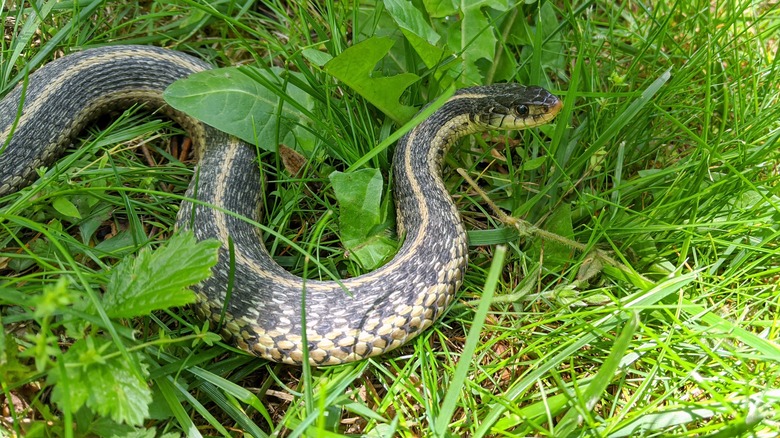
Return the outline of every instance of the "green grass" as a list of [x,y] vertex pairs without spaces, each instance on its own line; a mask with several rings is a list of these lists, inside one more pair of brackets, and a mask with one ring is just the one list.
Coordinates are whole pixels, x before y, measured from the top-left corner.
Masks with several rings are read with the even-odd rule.
[[[191,160],[178,161],[170,140],[181,141],[179,128],[137,111],[87,130],[79,147],[33,187],[0,200],[0,379],[0,406],[0,436],[127,436],[144,433],[175,436],[588,436],[777,436],[780,432],[780,367],[778,281],[780,277],[778,170],[780,127],[780,10],[775,3],[728,0],[712,2],[543,2],[514,8],[453,11],[445,18],[415,15],[406,3],[326,2],[320,5],[275,1],[263,5],[182,0],[170,2],[40,2],[44,21],[31,20],[32,9],[5,9],[0,88],[7,91],[30,70],[63,53],[94,45],[140,43],[185,50],[219,66],[252,65],[299,88],[305,94],[295,140],[273,129],[263,146],[292,143],[307,157],[303,174],[289,176],[276,152],[260,151],[268,186],[263,223],[283,238],[268,237],[267,245],[282,265],[298,274],[326,277],[288,243],[295,242],[331,272],[354,276],[365,269],[343,255],[340,208],[329,177],[333,170],[379,169],[384,178],[377,228],[384,237],[394,228],[389,193],[391,140],[401,127],[406,106],[420,107],[453,87],[506,80],[543,85],[564,99],[565,109],[554,124],[529,132],[466,139],[448,154],[446,181],[471,232],[471,263],[456,303],[440,322],[397,352],[355,364],[310,370],[266,363],[215,340],[188,308],[170,308],[127,319],[99,310],[112,290],[112,266],[131,262],[142,248],[158,249],[171,238],[178,204],[191,177]],[[395,102],[386,103],[389,89],[356,91],[365,77],[336,78],[323,62],[377,35],[395,41],[370,78],[412,73],[420,77]],[[503,212],[543,230],[524,234],[505,223],[456,171],[461,167]],[[542,237],[547,231],[582,244],[584,252]],[[83,387],[94,392],[83,407],[67,394]],[[136,387],[136,405],[111,396]],[[56,378],[78,369],[85,370],[84,382]],[[130,379],[106,390],[111,370]]]

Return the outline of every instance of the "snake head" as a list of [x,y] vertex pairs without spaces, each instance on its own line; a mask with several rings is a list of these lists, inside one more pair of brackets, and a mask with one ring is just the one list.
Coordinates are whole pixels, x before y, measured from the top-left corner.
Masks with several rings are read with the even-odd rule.
[[469,98],[472,103],[471,121],[482,130],[517,130],[530,128],[545,124],[553,120],[563,107],[562,101],[557,97],[543,88],[536,86],[527,86],[516,84],[505,83],[486,86],[472,87],[459,90],[453,98]]

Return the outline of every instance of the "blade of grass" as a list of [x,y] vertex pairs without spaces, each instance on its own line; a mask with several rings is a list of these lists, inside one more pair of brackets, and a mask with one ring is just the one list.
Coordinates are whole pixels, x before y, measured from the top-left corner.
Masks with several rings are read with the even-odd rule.
[[[606,360],[592,380],[586,387],[582,394],[578,394],[577,398],[581,401],[583,410],[589,413],[601,399],[602,394],[613,381],[615,375],[624,359],[626,353],[631,346],[633,338],[639,325],[639,314],[634,310],[625,323]],[[556,433],[563,437],[571,436],[576,428],[581,425],[583,413],[578,410],[578,406],[572,406],[558,424]]]
[[627,105],[622,109],[611,123],[603,131],[595,141],[583,152],[579,158],[571,162],[570,166],[573,168],[580,168],[592,157],[595,152],[599,150],[620,133],[622,128],[632,121],[642,108],[646,106],[663,86],[668,82],[671,77],[671,68],[669,68],[657,78],[642,92],[638,98]]
[[239,408],[233,399],[228,397],[215,386],[210,383],[205,383],[199,387],[222,411],[236,421],[238,425],[253,436],[263,438],[268,437],[251,418],[249,418],[245,412]]
[[[625,319],[623,310],[635,309],[639,310],[658,302],[671,294],[676,292],[690,283],[697,277],[698,272],[690,272],[690,273],[674,277],[658,283],[655,287],[647,291],[642,291],[623,299],[624,304],[620,310],[593,323],[593,330],[588,334],[574,341],[526,375],[523,379],[517,382],[503,397],[509,404],[516,399],[551,369],[556,367],[569,358],[572,354],[595,340],[598,335],[597,331],[612,330],[621,321]],[[492,426],[508,408],[504,405],[497,405],[490,410],[477,430],[474,436],[479,437],[487,436]]]
[[497,286],[503,268],[507,250],[505,246],[497,246],[494,255],[483,289],[481,300],[474,314],[471,327],[467,336],[460,359],[451,380],[434,425],[433,433],[439,436],[445,436],[463,390],[464,384],[471,369],[472,359],[479,343],[482,329],[492,302],[492,298]]
[[394,143],[404,135],[410,131],[428,117],[454,94],[455,88],[451,86],[434,101],[422,110],[408,122],[394,132],[384,140],[378,144],[362,157],[351,165],[345,172],[351,172],[368,163],[371,159]]
[[[62,41],[72,33],[74,27],[78,27],[81,22],[94,13],[97,8],[105,3],[103,0],[95,0],[81,7],[77,15],[54,34],[46,43],[42,48],[35,53],[25,65],[25,69],[21,71],[10,80],[5,82],[7,87],[1,94],[5,94],[8,85],[17,83],[32,70],[51,57],[51,55],[60,45]],[[5,72],[6,76],[10,73],[10,69]],[[23,50],[24,48],[21,44],[19,50]],[[51,5],[58,2],[52,1]]]
[[[179,387],[170,376],[165,376],[155,380],[160,392],[163,396],[167,405],[171,410],[179,425],[184,432],[186,437],[191,438],[201,438],[202,436],[182,404],[176,393],[183,395],[185,399],[192,398],[186,389]],[[230,436],[228,433],[217,420],[212,417],[210,423],[224,436]],[[194,406],[200,405],[200,403],[196,403]]]
[[201,380],[212,384],[226,393],[236,398],[240,401],[254,408],[257,412],[261,414],[270,426],[274,425],[270,415],[260,399],[253,393],[235,383],[199,367],[192,367],[187,370]]

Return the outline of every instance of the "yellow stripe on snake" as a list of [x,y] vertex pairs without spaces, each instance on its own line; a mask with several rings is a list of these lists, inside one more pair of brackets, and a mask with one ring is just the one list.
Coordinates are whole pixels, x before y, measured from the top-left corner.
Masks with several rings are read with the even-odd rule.
[[[330,365],[363,359],[395,349],[431,325],[448,306],[462,281],[468,258],[467,235],[455,205],[441,179],[442,158],[451,144],[464,135],[492,129],[524,129],[550,122],[563,107],[560,100],[540,87],[505,84],[461,89],[438,110],[401,139],[395,148],[393,162],[394,195],[397,211],[398,233],[404,240],[396,256],[384,266],[368,274],[335,282],[303,280],[280,267],[266,251],[259,231],[251,224],[224,213],[222,209],[253,218],[257,216],[261,183],[254,147],[166,106],[161,93],[173,81],[210,68],[208,64],[179,52],[144,46],[117,46],[86,50],[55,60],[30,75],[26,90],[19,85],[0,102],[0,196],[4,196],[34,182],[39,167],[52,165],[86,125],[105,112],[142,102],[150,108],[163,110],[185,128],[196,144],[199,160],[197,176],[190,185],[187,195],[221,209],[185,202],[179,210],[178,227],[192,229],[199,240],[215,238],[223,243],[212,277],[195,287],[200,314],[218,321],[224,312],[223,334],[244,350],[273,361],[300,364],[306,348],[312,365]],[[235,243],[232,266],[228,247],[228,237]],[[234,286],[229,300],[225,299],[230,275]],[[301,309],[305,295],[305,340]]]

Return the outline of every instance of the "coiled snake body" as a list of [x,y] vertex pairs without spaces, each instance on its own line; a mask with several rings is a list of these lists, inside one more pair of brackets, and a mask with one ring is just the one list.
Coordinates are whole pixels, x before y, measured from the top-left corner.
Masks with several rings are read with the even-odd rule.
[[[301,364],[307,347],[310,362],[319,366],[363,359],[394,349],[431,325],[447,306],[460,285],[467,262],[467,237],[458,212],[440,177],[442,157],[453,141],[467,134],[490,129],[523,129],[551,121],[563,106],[557,98],[539,87],[504,84],[461,89],[431,116],[400,140],[394,153],[394,188],[399,234],[405,239],[395,258],[376,271],[338,283],[300,279],[273,262],[255,226],[204,204],[182,203],[177,225],[192,229],[198,239],[214,238],[224,242],[212,276],[196,287],[200,312],[217,321],[224,315],[224,331],[240,348],[273,361]],[[161,92],[173,81],[209,68],[208,64],[179,52],[144,46],[117,46],[85,50],[51,62],[30,76],[26,89],[18,85],[0,103],[0,197],[33,183],[38,167],[51,165],[84,126],[106,111],[142,102],[167,113],[186,129],[199,148],[199,168],[187,194],[208,204],[249,217],[256,217],[261,187],[255,148],[164,105]],[[231,274],[235,288],[226,304],[226,289]],[[305,346],[303,342],[302,305],[305,296]],[[234,243],[232,267],[228,251],[228,236]]]

